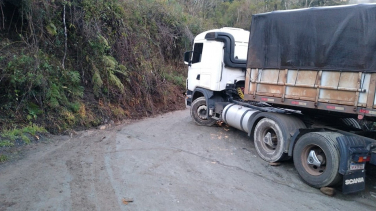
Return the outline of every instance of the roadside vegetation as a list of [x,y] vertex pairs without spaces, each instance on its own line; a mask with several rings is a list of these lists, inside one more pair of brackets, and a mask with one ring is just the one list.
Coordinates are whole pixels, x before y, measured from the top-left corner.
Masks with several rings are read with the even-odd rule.
[[1,134],[0,147],[7,147],[14,146],[15,144],[16,139],[18,139],[24,142],[25,143],[30,143],[32,138],[33,139],[39,139],[39,134],[48,132],[44,128],[33,124],[33,125],[26,126],[21,128],[22,129],[16,129],[18,128],[7,130],[3,130]]
[[[0,0],[0,128],[2,129],[0,137],[0,147],[11,147],[17,139],[27,143],[41,133],[48,131],[52,133],[60,133],[72,128],[76,129],[92,127],[105,123],[111,120],[116,121],[127,118],[136,118],[184,108],[184,98],[182,94],[185,88],[186,68],[182,61],[183,52],[190,49],[194,35],[209,29],[227,26],[249,29],[252,14],[305,7],[345,4],[349,1],[335,0],[201,0],[194,1],[178,0],[62,0],[48,1],[26,0]],[[0,163],[7,158],[0,154]]]

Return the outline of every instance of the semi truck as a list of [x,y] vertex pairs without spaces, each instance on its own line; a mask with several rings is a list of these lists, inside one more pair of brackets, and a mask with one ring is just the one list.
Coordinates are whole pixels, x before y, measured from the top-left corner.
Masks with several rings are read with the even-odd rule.
[[316,188],[342,186],[342,192],[346,194],[365,190],[365,166],[376,165],[376,68],[376,4],[360,4],[356,5],[311,8],[283,11],[276,11],[252,15],[250,31],[228,27],[206,31],[199,34],[194,38],[192,50],[184,53],[184,61],[188,66],[188,75],[186,83],[186,105],[190,107],[190,113],[196,125],[211,126],[220,121],[247,133],[253,141],[258,155],[267,162],[277,162],[292,159],[295,167],[301,178],[308,184]]

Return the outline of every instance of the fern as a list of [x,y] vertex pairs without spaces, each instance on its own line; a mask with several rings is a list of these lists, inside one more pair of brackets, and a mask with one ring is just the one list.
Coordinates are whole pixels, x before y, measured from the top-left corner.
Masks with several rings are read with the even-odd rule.
[[52,23],[51,23],[47,25],[46,28],[47,32],[51,35],[53,36],[57,35],[57,30],[56,26]]
[[118,63],[117,63],[116,59],[111,56],[103,56],[103,61],[106,66],[107,67],[112,70],[115,69]]
[[60,105],[57,99],[53,97],[51,99],[50,97],[48,104],[53,108],[58,108]]
[[98,96],[103,85],[103,82],[98,69],[93,65],[94,73],[92,79],[93,86],[93,90],[95,95]]
[[109,71],[109,80],[111,84],[112,85],[113,85],[119,88],[119,89],[123,94],[124,90],[124,86],[119,78],[115,75],[113,71]]
[[79,84],[81,79],[80,76],[79,72],[77,71],[69,71],[68,74],[69,79],[72,83],[77,84]]
[[110,47],[106,38],[101,35],[99,35],[98,38],[100,43],[101,43],[105,50],[108,50]]
[[49,88],[48,92],[47,92],[46,96],[48,100],[48,103],[51,107],[56,108],[60,106],[58,99],[61,99],[61,97],[58,86],[56,84],[52,83]]
[[73,87],[69,87],[68,93],[69,92],[73,95],[71,96],[82,98],[84,94],[84,87],[82,86],[71,86]]

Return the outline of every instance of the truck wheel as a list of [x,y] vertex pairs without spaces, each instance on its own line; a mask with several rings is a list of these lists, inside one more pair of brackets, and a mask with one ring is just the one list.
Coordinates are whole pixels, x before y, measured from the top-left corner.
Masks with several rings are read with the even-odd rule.
[[[257,124],[254,131],[254,137],[255,147],[260,157],[266,161],[271,162],[275,162],[283,159],[285,154],[283,148],[285,140],[286,141],[281,128],[282,124],[277,124],[274,120],[267,118],[262,118]],[[287,128],[282,128],[285,129]]]
[[312,132],[304,135],[300,138],[295,145],[293,153],[293,158],[295,167],[302,178],[306,183],[314,187],[319,188],[329,186],[333,186],[341,181],[341,176],[338,172],[339,168],[339,159],[340,159],[336,137],[341,136],[341,134],[332,132]]
[[342,118],[341,121],[346,125],[350,127],[352,127],[356,129],[362,129],[362,128],[356,119],[352,118]]
[[208,110],[205,97],[199,97],[193,101],[190,112],[193,119],[194,119],[195,123],[199,125],[210,126],[214,125],[216,122],[216,120],[209,117],[209,118],[206,117]]

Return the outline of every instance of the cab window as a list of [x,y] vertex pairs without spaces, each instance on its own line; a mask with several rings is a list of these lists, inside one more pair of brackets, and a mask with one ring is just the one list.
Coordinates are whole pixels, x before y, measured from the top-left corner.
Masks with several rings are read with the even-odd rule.
[[194,50],[192,56],[192,64],[201,62],[202,53],[203,49],[203,43],[195,43],[194,48]]

